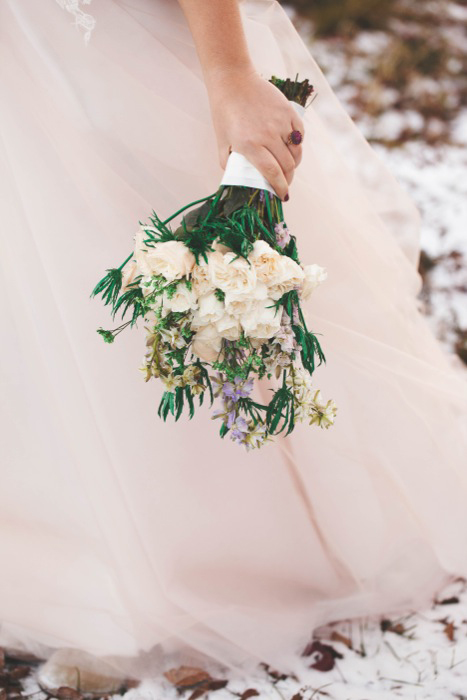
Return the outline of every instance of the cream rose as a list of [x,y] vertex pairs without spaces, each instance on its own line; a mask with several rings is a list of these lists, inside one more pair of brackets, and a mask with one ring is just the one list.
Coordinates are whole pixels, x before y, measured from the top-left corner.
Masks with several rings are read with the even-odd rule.
[[204,259],[200,258],[200,263],[193,266],[191,273],[191,277],[193,290],[197,296],[200,296],[206,294],[214,289],[214,287],[209,277],[208,270],[208,263]]
[[279,299],[283,294],[295,288],[301,288],[305,275],[302,267],[288,256],[282,254],[280,264],[280,273],[279,277],[274,284],[269,287],[268,293],[271,298],[275,300]]
[[217,251],[209,255],[209,262],[208,266],[210,279],[214,287],[219,288],[226,293],[245,294],[250,293],[254,288],[257,282],[255,267],[242,257],[238,257],[232,252],[228,252],[223,255]]
[[143,275],[162,275],[166,280],[170,282],[190,274],[195,262],[195,258],[189,249],[180,241],[173,240],[169,241],[156,243],[149,245],[144,244],[144,239],[148,237],[141,228],[135,236],[135,249],[134,254],[140,270]]
[[222,344],[222,339],[215,325],[213,324],[208,324],[207,326],[201,327],[193,337],[191,349],[194,355],[207,362],[215,362],[219,356],[220,361],[223,358],[219,355]]
[[225,308],[228,314],[236,317],[240,317],[250,312],[255,304],[255,301],[249,297],[241,296],[235,296],[231,298],[226,295],[224,302],[225,304]]
[[248,257],[256,269],[257,279],[269,286],[271,286],[281,280],[282,270],[281,260],[284,256],[275,251],[266,241],[262,240],[255,241],[253,249]]
[[228,314],[224,314],[215,324],[218,332],[224,338],[231,340],[238,340],[240,336],[241,332],[241,328],[240,324],[239,319],[232,316]]
[[258,301],[265,300],[268,296],[268,290],[265,284],[261,282],[257,284],[249,294],[227,293],[224,300],[226,311],[230,314],[236,316],[241,316],[251,311]]
[[137,262],[133,256],[125,265],[122,270],[122,279],[121,292],[125,292],[130,284],[131,285],[135,278],[139,273]]
[[193,329],[199,328],[210,323],[214,323],[220,319],[225,314],[225,307],[223,302],[219,301],[214,292],[209,292],[209,293],[198,298],[198,308],[193,317],[191,324]]
[[252,311],[241,318],[241,323],[246,335],[250,337],[257,338],[268,339],[275,335],[281,327],[281,312],[275,309],[273,299],[267,299],[258,303]]
[[196,309],[198,305],[196,297],[193,291],[189,290],[184,281],[178,284],[174,294],[169,298],[165,291],[161,297],[162,311],[163,316],[166,316],[170,311],[177,312],[185,312]]
[[301,296],[303,299],[307,299],[315,288],[327,278],[327,270],[317,264],[312,264],[304,267],[304,278],[301,291]]
[[135,244],[134,249],[134,258],[136,261],[140,274],[148,278],[152,273],[151,269],[146,258],[146,252],[149,248],[144,243],[144,241],[148,236],[141,227],[136,233],[134,237]]

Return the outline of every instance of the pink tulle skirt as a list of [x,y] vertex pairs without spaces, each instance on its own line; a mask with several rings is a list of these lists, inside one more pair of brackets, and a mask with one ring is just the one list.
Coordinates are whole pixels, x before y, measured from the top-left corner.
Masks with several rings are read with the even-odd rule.
[[327,431],[301,423],[289,437],[249,453],[227,439],[222,440],[206,406],[191,420],[163,423],[156,415],[161,389],[156,382],[145,383],[138,369],[145,351],[143,327],[122,334],[112,347],[103,343],[95,328],[112,326],[107,309],[89,295],[98,278],[129,254],[138,221],[146,221],[153,207],[164,218],[184,204],[215,191],[222,177],[204,82],[189,29],[176,0],[96,0],[85,6],[97,22],[87,46],[70,13],[51,0],[3,0],[0,10],[0,275],[1,339],[0,643],[30,650],[46,658],[56,647],[74,647],[108,658],[116,668],[140,677],[158,674],[177,660],[201,659],[243,671],[262,661],[286,671],[294,670],[298,655],[318,625],[349,617],[384,614],[425,606],[451,575],[467,575],[467,378],[436,341],[418,307],[419,216],[413,205],[348,117],[280,5],[274,0],[247,0],[240,5],[252,57],[261,74],[309,78],[319,94],[305,115],[304,155],[285,206],[286,221],[298,240],[301,260],[326,267],[329,276],[305,304],[311,328],[319,336],[328,362],[314,373],[316,385],[339,406],[336,424]]

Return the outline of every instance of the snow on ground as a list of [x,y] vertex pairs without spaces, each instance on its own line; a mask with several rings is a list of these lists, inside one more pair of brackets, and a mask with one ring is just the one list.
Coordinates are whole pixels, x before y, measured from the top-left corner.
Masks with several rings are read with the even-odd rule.
[[459,333],[467,329],[467,163],[466,150],[459,146],[424,147],[418,143],[409,143],[400,148],[388,150],[381,146],[374,146],[388,164],[394,174],[410,193],[422,215],[421,245],[423,253],[425,282],[421,297],[425,303],[425,311],[433,331],[451,349],[459,340]]
[[[301,666],[294,677],[259,663],[257,671],[247,682],[221,674],[213,678],[205,673],[204,687],[199,682],[204,670],[199,668],[198,688],[194,685],[183,688],[163,677],[156,680],[148,679],[120,695],[107,696],[108,700],[166,700],[178,698],[191,699],[201,697],[219,700],[230,700],[234,697],[244,700],[250,697],[286,700],[467,700],[467,580],[453,577],[451,581],[438,591],[430,607],[395,617],[369,617],[335,622],[316,629],[306,655],[298,657]],[[34,670],[22,681],[23,693],[34,700],[46,700],[46,695],[35,682]],[[82,696],[61,690],[60,700],[79,700]]]
[[[421,236],[421,273],[425,284],[420,297],[424,303],[423,307],[433,331],[448,351],[456,350],[467,365],[467,110],[458,96],[459,88],[458,81],[454,78],[444,86],[451,101],[460,103],[444,122],[437,118],[425,119],[422,108],[417,112],[416,99],[410,109],[396,109],[392,106],[398,102],[398,92],[393,87],[372,82],[376,55],[381,57],[391,41],[385,32],[362,32],[351,41],[333,38],[312,39],[312,52],[337,95],[363,133],[402,185],[411,195],[422,215]],[[436,80],[427,78],[417,83],[420,93],[439,93],[440,87]],[[377,95],[378,107],[375,114],[367,113],[361,97],[369,92]],[[308,22],[297,22],[304,39],[310,43],[312,28]],[[457,41],[457,27],[451,28],[452,42]],[[451,14],[463,9],[453,5]],[[460,18],[465,22],[465,12]]]

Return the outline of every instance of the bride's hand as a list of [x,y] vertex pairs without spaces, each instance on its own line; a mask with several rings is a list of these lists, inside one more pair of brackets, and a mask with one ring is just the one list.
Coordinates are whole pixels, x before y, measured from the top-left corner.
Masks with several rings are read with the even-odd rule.
[[303,122],[289,101],[276,87],[253,70],[242,74],[229,74],[223,73],[209,81],[208,88],[212,118],[217,140],[221,167],[225,168],[230,151],[235,151],[244,155],[261,173],[269,182],[281,199],[287,201],[288,197],[288,188],[293,178],[295,168],[300,162],[302,155],[302,145],[286,144],[288,136],[292,130],[299,130],[304,137],[304,127]]

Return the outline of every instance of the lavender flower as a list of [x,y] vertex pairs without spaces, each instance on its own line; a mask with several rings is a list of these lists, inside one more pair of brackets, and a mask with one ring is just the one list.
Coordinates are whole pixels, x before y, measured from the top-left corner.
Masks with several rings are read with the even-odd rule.
[[232,427],[233,427],[231,434],[231,439],[239,444],[243,444],[248,434],[248,423],[243,417],[239,416]]
[[290,241],[290,231],[286,226],[285,222],[280,222],[274,226],[274,230],[276,234],[276,242],[282,249],[286,247]]
[[299,323],[300,325],[300,319],[298,307],[295,303],[293,306],[293,323],[298,325]]
[[246,381],[240,377],[235,377],[234,383],[228,382],[224,383],[223,390],[223,394],[225,398],[230,398],[233,402],[237,402],[241,398],[247,398],[251,392],[253,388],[253,379]]

